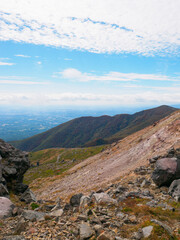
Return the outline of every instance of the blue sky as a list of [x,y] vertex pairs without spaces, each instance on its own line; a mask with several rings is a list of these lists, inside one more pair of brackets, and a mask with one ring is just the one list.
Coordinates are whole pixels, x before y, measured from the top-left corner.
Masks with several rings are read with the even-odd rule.
[[161,0],[157,1],[153,0],[99,0],[95,2],[90,0],[50,0],[32,0],[28,1],[18,0],[0,0],[0,106],[7,106],[82,106],[101,107],[122,106],[156,106],[164,104],[171,105],[180,104],[180,16],[178,12],[180,8],[180,0]]

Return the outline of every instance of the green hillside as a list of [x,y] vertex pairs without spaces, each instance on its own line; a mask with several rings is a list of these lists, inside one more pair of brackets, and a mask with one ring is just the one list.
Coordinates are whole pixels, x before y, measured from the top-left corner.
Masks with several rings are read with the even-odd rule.
[[177,110],[177,109],[165,105],[159,107],[147,110],[142,111],[131,115],[129,114],[123,114],[112,116],[88,117],[83,117],[77,118],[62,124],[45,132],[26,139],[19,141],[11,142],[14,146],[22,150],[29,151],[36,151],[49,148],[60,147],[64,147],[68,148],[77,147],[92,146],[105,144],[112,143],[112,142],[123,138],[154,123],[159,120],[167,116],[173,112]]
[[[38,178],[42,178],[51,177],[53,176],[60,175],[75,165],[86,159],[99,153],[104,150],[107,146],[96,146],[98,147],[79,148],[67,149],[63,148],[55,149],[57,148],[41,150],[36,152],[33,152],[29,154],[29,158],[32,166],[25,174],[24,179],[24,183],[29,184],[34,180]],[[37,165],[38,162],[38,167]]]

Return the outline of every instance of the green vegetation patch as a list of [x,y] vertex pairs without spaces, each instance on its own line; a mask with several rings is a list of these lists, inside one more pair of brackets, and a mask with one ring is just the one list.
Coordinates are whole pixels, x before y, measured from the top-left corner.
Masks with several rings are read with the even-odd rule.
[[38,204],[33,202],[32,204],[31,202],[31,206],[32,210],[33,210],[39,207],[39,205]]
[[72,149],[58,148],[48,149],[42,150],[35,152],[30,153],[29,156],[32,167],[27,171],[24,177],[24,183],[29,184],[34,180],[38,178],[43,178],[52,177],[58,175],[60,175],[72,167],[84,160],[99,153],[104,150],[107,146],[96,146],[98,147],[78,148],[70,148]]

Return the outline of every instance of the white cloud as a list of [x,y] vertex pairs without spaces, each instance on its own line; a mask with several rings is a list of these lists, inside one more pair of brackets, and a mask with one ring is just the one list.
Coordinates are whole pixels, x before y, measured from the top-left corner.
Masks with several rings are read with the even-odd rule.
[[40,65],[43,63],[40,61],[38,61],[37,64]]
[[173,91],[160,93],[158,92],[146,91],[139,93],[130,94],[124,93],[117,95],[111,94],[107,95],[103,94],[83,93],[79,92],[76,93],[70,92],[51,94],[43,94],[39,93],[39,94],[28,93],[24,94],[20,93],[12,94],[7,94],[2,92],[0,95],[0,104],[11,104],[34,105],[32,104],[39,105],[62,105],[64,106],[69,105],[73,106],[75,105],[88,106],[96,104],[96,106],[100,106],[104,105],[109,106],[144,106],[156,104],[156,105],[167,104],[180,104],[180,88],[178,88],[177,91],[171,90]]
[[85,50],[100,53],[108,52],[125,53],[135,53],[147,55],[174,53],[179,53],[180,41],[180,13],[179,15],[180,4],[179,0],[117,0],[99,0],[95,1],[89,0],[37,0],[26,1],[22,0],[0,0],[1,19],[0,26],[0,40],[11,40],[19,42],[23,42],[56,46]]
[[30,58],[30,56],[21,54],[18,54],[14,56],[16,56],[16,57],[29,58]]
[[97,75],[89,73],[83,73],[80,71],[76,69],[72,68],[70,68],[63,70],[64,71],[58,73],[54,73],[53,77],[57,77],[59,76],[65,79],[75,80],[82,81],[127,81],[149,80],[158,81],[173,81],[175,82],[180,81],[180,77],[172,77],[164,75],[154,74],[147,74],[131,73],[111,72],[108,73],[103,75]]
[[0,66],[10,66],[14,65],[14,63],[2,62],[0,60]]

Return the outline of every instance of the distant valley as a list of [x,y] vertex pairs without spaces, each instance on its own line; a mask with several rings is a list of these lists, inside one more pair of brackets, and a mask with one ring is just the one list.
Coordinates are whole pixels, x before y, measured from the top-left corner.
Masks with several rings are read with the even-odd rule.
[[[40,110],[20,109],[22,110],[2,109],[0,107],[0,138],[8,141],[21,140],[43,132],[48,130],[60,124],[81,116],[98,116],[104,113],[106,111],[94,110],[84,110],[78,109],[80,110],[66,109],[55,110],[47,109]],[[116,111],[111,110],[107,110],[108,114],[115,114]]]

